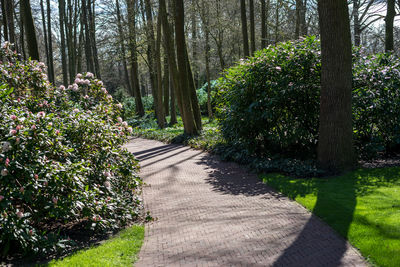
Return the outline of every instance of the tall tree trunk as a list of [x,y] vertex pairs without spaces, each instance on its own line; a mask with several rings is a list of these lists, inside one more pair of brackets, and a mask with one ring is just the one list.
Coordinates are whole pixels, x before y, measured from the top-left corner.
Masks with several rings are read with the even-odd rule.
[[254,10],[254,0],[249,0],[250,16],[250,30],[251,48],[251,55],[253,55],[256,50],[255,35],[255,27]]
[[9,41],[8,26],[7,16],[6,7],[6,0],[1,0],[1,4],[2,18],[4,35],[4,39],[5,41]]
[[68,69],[66,55],[65,27],[64,22],[65,18],[65,0],[59,0],[59,17],[60,31],[61,53],[61,59],[62,69],[63,81],[64,85],[68,85]]
[[189,72],[187,67],[188,65],[186,53],[185,29],[184,15],[185,17],[184,9],[184,5],[183,0],[175,0],[175,35],[177,54],[178,68],[181,85],[183,100],[184,125],[185,133],[191,135],[196,135],[199,133],[199,129],[196,123],[195,118],[192,107],[191,98],[191,94],[190,90],[188,74]]
[[29,0],[21,0],[20,5],[21,11],[21,15],[22,15],[25,28],[26,38],[28,49],[29,56],[34,60],[40,60],[38,46],[36,36],[34,23],[33,19]]
[[247,22],[246,9],[246,5],[245,1],[247,0],[240,0],[241,8],[241,17],[242,31],[243,43],[244,55],[245,57],[249,57],[249,46],[248,37]]
[[48,28],[47,26],[48,34],[48,52],[49,62],[48,67],[49,81],[54,84],[55,80],[54,71],[54,63],[53,52],[52,39],[51,20],[51,13],[50,0],[47,0],[47,18]]
[[196,4],[195,4],[197,0],[192,0],[192,11],[191,15],[192,37],[192,57],[193,63],[192,67],[194,76],[194,80],[196,88],[197,88],[198,84],[198,66],[199,62],[198,61],[197,50],[198,50],[197,46],[198,40],[197,35],[197,31]]
[[359,16],[360,0],[353,0],[353,10],[354,26],[353,31],[354,29],[354,45],[356,46],[360,46],[361,42],[361,27],[360,23]]
[[387,13],[385,19],[385,50],[386,52],[395,50],[394,49],[394,40],[393,33],[394,29],[393,28],[394,22],[394,18],[396,14],[395,7],[395,0],[387,0]]
[[94,73],[94,68],[92,51],[92,47],[90,33],[90,28],[89,30],[87,11],[90,7],[86,4],[86,0],[82,0],[81,12],[82,12],[82,23],[84,27],[85,37],[85,49],[86,63],[87,71]]
[[94,72],[97,78],[101,80],[101,74],[98,56],[97,46],[95,33],[96,29],[95,22],[95,0],[88,0],[88,6],[89,34],[92,50],[94,68]]
[[[175,43],[173,37],[173,33],[172,28],[168,21],[168,18],[165,0],[159,0],[161,20],[162,20],[162,27],[164,34],[164,40],[166,51],[166,55],[167,55],[171,81],[172,83],[171,98],[171,124],[174,124],[176,122],[172,122],[172,117],[174,114],[174,110],[172,110],[175,106],[175,96],[178,103],[178,107],[183,121],[185,125],[185,114],[183,104],[183,96],[177,64],[175,50]],[[170,8],[174,13],[174,6],[170,3]]]
[[185,47],[186,51],[187,71],[188,71],[187,75],[189,83],[189,87],[188,90],[190,91],[191,103],[194,116],[196,124],[196,126],[199,131],[202,129],[201,112],[200,107],[198,101],[195,85],[191,68],[188,54],[187,47]]
[[[164,111],[166,116],[170,115],[169,109],[170,87],[170,75],[168,63],[168,57],[167,59],[165,48],[164,50],[164,74],[163,79],[164,97]],[[162,13],[159,13],[159,17],[160,15]]]
[[266,0],[261,0],[261,47],[262,49],[266,47],[267,43],[267,13]]
[[274,39],[275,46],[279,41],[279,14],[281,2],[280,0],[276,0],[275,15],[275,41]]
[[126,0],[128,12],[129,36],[129,47],[131,59],[131,76],[133,95],[135,99],[136,113],[141,117],[145,115],[144,107],[143,105],[140,87],[139,79],[138,64],[136,46],[136,34],[135,5],[136,1],[132,0]]
[[175,93],[174,84],[172,74],[172,72],[170,72],[169,80],[170,94],[170,112],[171,116],[169,125],[171,126],[177,123],[176,104],[175,99],[176,101]]
[[[46,63],[48,67],[49,65],[49,55],[48,42],[47,33],[46,18],[44,8],[43,0],[40,0],[40,4],[42,20],[42,23],[44,38],[45,51],[46,57]],[[49,76],[50,78],[50,75]]]
[[[64,24],[66,25],[66,38],[68,50],[68,68],[69,76],[71,83],[74,81],[76,73],[76,42],[74,33],[74,29],[76,29],[75,25],[77,25],[77,21],[75,19],[77,11],[77,7],[75,4],[75,13],[74,8],[72,0],[67,0],[67,14],[68,15],[64,16],[65,20]],[[87,12],[81,9],[81,18],[80,16],[81,24],[81,31],[84,32],[85,23],[83,23],[84,18],[83,17],[83,12]],[[73,2],[77,4],[77,0]],[[80,72],[83,70],[79,71]]]
[[116,8],[117,20],[117,24],[119,35],[119,39],[121,51],[122,55],[121,56],[123,66],[124,76],[127,88],[127,90],[132,96],[134,95],[130,84],[128,70],[126,58],[125,39],[124,33],[122,25],[122,22],[120,9],[119,0],[116,0]]
[[[7,22],[8,36],[8,41],[16,46],[15,30],[14,21],[14,14],[13,16],[14,5],[13,0],[5,0],[5,13]],[[20,2],[20,6],[22,6],[26,4],[23,2],[27,0],[21,0]]]
[[301,36],[303,36],[307,34],[307,27],[305,17],[306,13],[306,9],[305,2],[302,0],[296,0],[296,21],[295,34],[295,38],[297,39]]
[[318,9],[320,26],[322,67],[321,78],[320,117],[318,151],[318,159],[320,166],[326,169],[334,171],[341,171],[353,168],[355,161],[353,147],[352,110],[351,106],[352,92],[352,49],[348,6],[345,0],[335,1],[318,1]]
[[155,52],[154,56],[155,56],[156,67],[157,79],[157,101],[156,105],[157,113],[157,119],[158,125],[161,129],[165,128],[165,113],[163,99],[163,88],[162,75],[161,54],[161,37],[162,39],[161,32],[161,19],[160,12],[161,14],[160,10],[158,13],[157,24],[157,35]]

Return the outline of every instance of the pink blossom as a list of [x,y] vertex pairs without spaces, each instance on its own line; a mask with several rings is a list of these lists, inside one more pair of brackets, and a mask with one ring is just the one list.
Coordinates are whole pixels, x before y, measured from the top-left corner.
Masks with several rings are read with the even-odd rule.
[[38,178],[38,174],[34,174],[34,179],[37,180],[38,180],[39,176]]
[[16,139],[16,144],[19,144],[20,142],[20,138],[18,136]]
[[51,128],[53,125],[53,123],[51,122],[48,124]]
[[90,96],[86,95],[85,94],[84,99],[88,99],[89,97]]
[[5,166],[8,167],[10,162],[10,159],[8,158],[6,158],[5,162]]
[[61,133],[59,132],[61,131],[57,130],[55,131],[56,135],[59,135]]
[[93,79],[94,78],[94,74],[90,72],[87,72],[86,75],[87,78],[89,78]]
[[102,173],[104,174],[103,175],[107,177],[111,177],[111,173],[107,171],[106,171]]
[[104,94],[107,94],[109,92],[105,89],[107,88],[102,87],[101,89]]
[[18,218],[21,218],[19,219],[23,218],[24,214],[20,211],[19,210],[16,214]]
[[76,78],[80,79],[84,76],[80,73],[78,73],[76,76]]
[[123,119],[120,117],[117,118],[118,122],[122,123]]
[[133,130],[132,127],[128,127],[127,130],[129,133],[132,133]]
[[124,106],[120,103],[119,102],[116,106],[120,109],[124,108],[122,107]]
[[29,231],[29,235],[32,236],[33,234],[33,230],[31,228]]
[[275,69],[279,71],[281,70],[281,67],[277,66]]
[[79,111],[80,110],[76,108],[72,111],[75,113],[78,113]]
[[44,181],[43,185],[44,183],[44,186],[48,186],[48,181]]
[[57,204],[58,200],[55,196],[52,200],[55,205]]
[[24,127],[22,125],[18,125],[16,128],[17,132],[18,131]]
[[0,200],[1,202],[4,198],[4,196],[2,195],[0,195]]
[[45,112],[41,111],[42,112],[38,112],[37,117],[37,118],[41,118],[45,117]]
[[36,129],[36,125],[32,125],[31,128],[31,130],[35,130]]
[[9,117],[13,120],[16,120],[17,118],[17,116],[16,115],[12,115]]
[[86,85],[89,85],[90,84],[90,80],[86,79],[85,80],[81,80],[82,83]]
[[24,193],[24,187],[20,187],[20,192],[23,193]]
[[10,135],[16,135],[17,134],[17,130],[14,129],[10,131]]
[[58,88],[63,91],[66,89],[64,85],[62,85]]
[[121,123],[123,124],[122,125],[123,127],[127,127],[128,125],[129,124],[125,121]]
[[111,186],[110,182],[109,181],[105,181],[104,184],[104,185],[106,188],[110,188]]

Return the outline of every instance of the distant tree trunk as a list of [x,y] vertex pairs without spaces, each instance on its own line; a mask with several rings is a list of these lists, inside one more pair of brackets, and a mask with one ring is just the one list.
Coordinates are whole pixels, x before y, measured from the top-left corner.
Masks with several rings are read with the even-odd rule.
[[281,2],[280,0],[276,0],[275,15],[275,39],[274,41],[275,45],[278,43],[279,39],[279,14]]
[[169,109],[170,87],[170,75],[168,63],[168,59],[165,51],[164,60],[164,74],[163,79],[164,97],[164,111],[166,116],[170,115]]
[[49,81],[54,84],[55,80],[54,69],[54,59],[53,54],[52,39],[51,20],[51,13],[50,0],[47,0],[47,16],[48,28],[47,26],[48,34],[48,52],[49,62],[48,67]]
[[[48,67],[49,65],[49,54],[48,43],[46,22],[46,18],[44,8],[43,0],[40,0],[40,4],[42,20],[42,24],[44,37],[45,50],[46,58],[46,63]],[[50,78],[50,75],[49,76]]]
[[185,16],[184,9],[184,5],[183,0],[175,0],[175,34],[177,54],[178,67],[183,99],[183,106],[184,120],[185,118],[184,125],[185,133],[191,135],[197,135],[200,130],[196,124],[195,118],[191,101],[191,94],[190,90],[188,73],[189,73],[187,66],[188,66],[188,60],[186,54],[186,47],[185,34],[184,27],[185,29],[184,16]]
[[318,147],[318,160],[321,167],[329,170],[336,171],[348,170],[354,167],[355,161],[352,135],[353,131],[352,126],[352,110],[351,106],[352,92],[352,49],[348,6],[345,0],[335,1],[318,1],[318,8],[320,28],[322,59],[320,111],[319,138]]
[[249,57],[249,47],[248,36],[247,25],[246,6],[245,0],[240,0],[241,8],[241,15],[242,29],[243,45],[244,51],[244,55],[245,57]]
[[[7,22],[8,36],[8,41],[11,43],[16,45],[15,33],[14,18],[13,12],[14,8],[13,0],[4,0],[5,2],[5,13]],[[25,0],[21,0],[20,2],[20,6],[25,5],[24,1],[27,1]]]
[[20,41],[21,53],[24,60],[28,59],[27,58],[25,48],[25,36],[24,38],[25,33],[23,19],[21,15],[19,20],[20,30]]
[[189,58],[188,54],[187,47],[185,47],[186,51],[187,71],[188,71],[187,75],[189,83],[189,87],[188,90],[190,91],[191,103],[194,116],[196,124],[196,126],[200,131],[202,128],[201,114],[200,107],[198,101],[197,95],[192,72]]
[[94,72],[97,78],[101,80],[101,74],[99,62],[98,57],[97,45],[96,40],[95,29],[96,31],[95,20],[95,0],[88,0],[88,6],[89,34],[90,41],[92,49],[93,60],[94,68]]
[[387,11],[385,19],[385,50],[386,52],[395,50],[394,49],[394,39],[393,34],[394,28],[393,30],[394,22],[394,18],[396,14],[395,7],[395,0],[387,0]]
[[254,55],[255,50],[256,52],[255,34],[255,27],[254,10],[254,0],[249,0],[250,16],[250,30],[251,48],[251,55]]
[[142,101],[140,86],[139,81],[138,64],[136,46],[136,31],[135,8],[135,2],[132,0],[127,0],[128,17],[129,31],[129,47],[131,59],[131,76],[133,95],[135,99],[136,113],[141,117],[145,115],[144,107]]
[[65,0],[59,0],[59,16],[60,32],[60,36],[61,48],[60,46],[61,52],[61,62],[62,66],[63,82],[64,85],[68,85],[68,69],[66,55],[65,27],[64,23],[65,17]]
[[[161,20],[162,20],[162,27],[164,34],[164,39],[170,74],[172,84],[171,91],[171,125],[177,122],[172,120],[174,115],[175,101],[175,96],[178,103],[178,107],[183,121],[185,122],[185,114],[183,104],[183,97],[178,69],[176,60],[175,47],[175,43],[173,37],[173,33],[172,28],[168,21],[167,11],[166,6],[165,0],[159,0]],[[173,5],[169,5],[173,12],[174,10]]]
[[26,35],[26,39],[27,43],[29,56],[34,60],[40,60],[39,57],[39,53],[37,41],[36,36],[34,23],[31,11],[30,2],[29,0],[21,0],[20,5],[21,10],[21,14],[23,18],[24,26]]
[[2,17],[4,33],[4,39],[5,41],[9,41],[8,27],[7,25],[8,21],[7,21],[6,4],[6,0],[1,0],[1,5]]
[[86,0],[82,0],[81,12],[82,12],[82,23],[84,27],[85,37],[85,49],[86,63],[87,71],[94,73],[95,73],[94,68],[92,50],[92,46],[90,34],[90,28],[89,30],[87,11],[90,7],[86,5]]
[[134,94],[131,87],[129,79],[129,75],[128,70],[126,58],[125,39],[124,33],[122,25],[122,22],[120,9],[119,0],[116,0],[116,8],[117,20],[117,24],[119,35],[119,39],[121,51],[122,55],[121,56],[123,66],[124,76],[127,88],[127,91],[133,96]]
[[361,27],[360,23],[359,16],[360,0],[353,0],[353,10],[354,26],[353,31],[354,29],[354,45],[356,46],[360,46],[361,42]]
[[157,79],[157,101],[156,105],[157,113],[157,119],[158,125],[161,129],[165,128],[165,113],[163,99],[163,88],[162,75],[161,54],[161,38],[162,40],[161,31],[161,19],[160,12],[161,14],[160,10],[158,13],[157,24],[157,35],[155,52],[154,56],[155,56],[156,67]]
[[267,13],[266,0],[261,0],[261,48],[265,48],[267,44]]
[[301,36],[303,36],[307,34],[307,27],[305,17],[306,13],[305,15],[306,10],[305,3],[303,0],[296,0],[296,19],[295,38],[297,39]]
[[177,123],[177,119],[175,97],[175,92],[173,80],[172,73],[170,72],[169,80],[170,94],[170,114],[171,116],[169,125],[171,126]]
[[192,55],[193,63],[192,67],[194,76],[194,82],[197,89],[198,83],[198,64],[197,47],[197,41],[198,43],[197,36],[197,31],[196,6],[195,4],[197,0],[192,0],[192,11],[191,16],[192,36]]

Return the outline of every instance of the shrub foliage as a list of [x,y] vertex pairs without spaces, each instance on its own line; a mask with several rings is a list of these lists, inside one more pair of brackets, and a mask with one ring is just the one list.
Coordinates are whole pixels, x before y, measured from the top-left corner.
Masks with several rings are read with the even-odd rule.
[[69,244],[54,230],[57,225],[80,225],[97,230],[114,229],[122,226],[137,217],[140,206],[138,193],[141,182],[137,175],[138,165],[134,157],[122,147],[132,129],[120,117],[122,105],[114,103],[101,81],[94,78],[92,73],[78,74],[74,83],[66,88],[62,86],[55,88],[48,81],[44,73],[45,67],[43,63],[32,61],[20,61],[7,42],[0,51],[0,56],[4,61],[0,63],[0,107],[1,111],[0,124],[0,249],[3,255],[10,251],[45,253],[62,248]]
[[[218,83],[218,106],[217,111],[222,133],[229,143],[239,146],[247,151],[247,155],[266,156],[274,155],[283,158],[311,159],[315,157],[318,135],[319,101],[321,67],[320,44],[314,36],[302,40],[291,42],[281,43],[258,52],[252,57],[246,60],[242,60],[235,66],[227,70]],[[358,48],[354,51],[353,86],[353,118],[355,143],[361,157],[366,158],[375,157],[380,154],[397,153],[400,149],[400,98],[399,87],[400,83],[399,58],[389,54],[382,54],[367,56]]]

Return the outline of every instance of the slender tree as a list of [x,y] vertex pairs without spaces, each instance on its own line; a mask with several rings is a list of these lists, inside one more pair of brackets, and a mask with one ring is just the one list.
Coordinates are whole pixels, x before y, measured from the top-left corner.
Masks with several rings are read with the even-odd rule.
[[7,41],[9,40],[7,20],[6,4],[6,0],[1,0],[1,6],[2,16],[2,20],[4,36],[4,40]]
[[249,49],[248,34],[247,25],[246,6],[245,0],[240,0],[241,8],[241,18],[242,30],[243,44],[243,48],[244,56],[247,57],[250,55]]
[[[5,13],[4,13],[6,18],[8,35],[7,41],[14,44],[16,43],[15,33],[14,18],[14,13],[13,15],[14,7],[14,1],[12,0],[4,0],[5,8]],[[27,0],[21,0],[20,2],[20,6],[25,6],[25,3],[23,3]]]
[[41,13],[42,19],[42,23],[44,39],[45,50],[46,58],[46,63],[48,67],[49,65],[49,54],[48,43],[47,32],[46,19],[44,7],[43,0],[40,0]]
[[40,60],[39,57],[39,53],[34,23],[31,10],[30,1],[28,0],[21,0],[20,2],[21,14],[24,24],[29,55],[33,60]]
[[157,101],[156,105],[157,111],[157,119],[158,125],[161,129],[165,127],[165,107],[163,101],[163,89],[162,74],[161,53],[161,38],[162,40],[161,31],[162,33],[161,26],[161,20],[160,11],[159,9],[157,20],[157,38],[156,40],[155,59],[157,75]]
[[352,128],[351,89],[352,89],[352,59],[350,26],[347,1],[343,0],[332,1],[324,0],[318,2],[319,21],[320,25],[322,66],[321,79],[320,116],[318,151],[318,161],[323,168],[335,171],[341,171],[353,168],[355,161],[353,149]]
[[52,37],[51,20],[51,11],[50,0],[47,0],[47,19],[48,27],[47,25],[48,35],[48,56],[49,60],[48,67],[48,71],[49,81],[54,84],[55,80],[54,70],[54,66],[53,47]]
[[65,0],[59,0],[59,6],[58,4],[59,10],[59,22],[60,30],[59,28],[60,34],[60,40],[61,44],[60,45],[61,60],[62,70],[63,82],[66,86],[68,83],[68,69],[66,57],[66,51],[65,30],[64,24],[65,8]]
[[261,0],[261,48],[265,48],[267,43],[267,18],[268,14],[267,9],[269,5],[269,0],[267,5],[266,0]]
[[249,13],[250,19],[250,30],[251,48],[251,55],[253,55],[256,50],[255,35],[255,25],[254,4],[254,0],[249,0],[249,4],[250,14]]
[[387,11],[385,19],[385,51],[393,51],[394,47],[394,39],[393,35],[394,27],[393,29],[394,23],[394,18],[396,14],[395,5],[395,0],[387,0]]

